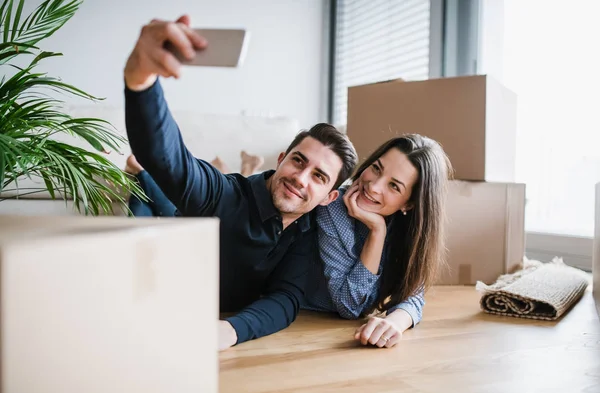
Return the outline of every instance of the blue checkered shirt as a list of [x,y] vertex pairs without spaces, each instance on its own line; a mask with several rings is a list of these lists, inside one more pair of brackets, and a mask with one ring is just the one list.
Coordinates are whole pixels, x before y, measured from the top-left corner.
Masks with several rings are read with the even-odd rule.
[[[367,269],[360,260],[360,255],[369,232],[368,228],[361,222],[349,216],[343,200],[345,189],[341,188],[339,197],[329,205],[317,207],[317,219],[320,260],[314,261],[311,267],[303,308],[316,311],[337,312],[342,317],[348,319],[357,319],[377,301],[384,256],[383,254],[378,273],[374,274]],[[397,309],[404,309],[412,318],[414,326],[421,320],[425,294],[421,291],[403,302],[391,308],[388,314]]]

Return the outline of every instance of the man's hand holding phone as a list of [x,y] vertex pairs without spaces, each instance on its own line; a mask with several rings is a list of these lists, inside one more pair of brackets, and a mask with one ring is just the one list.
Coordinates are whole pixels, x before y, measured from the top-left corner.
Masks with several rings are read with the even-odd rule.
[[158,76],[179,78],[182,63],[174,54],[166,48],[166,43],[172,45],[184,58],[192,60],[196,55],[196,51],[205,49],[208,44],[206,39],[190,28],[190,16],[184,15],[175,22],[170,22],[159,20],[154,20],[143,27],[139,38],[127,61],[124,72],[125,82],[128,88],[135,91],[145,90],[153,84]]
[[190,18],[185,14],[175,22],[155,20],[143,27],[139,38],[127,62],[125,69],[125,81],[129,89],[136,91],[144,90],[151,86],[158,76],[179,78],[181,65],[200,66],[236,67],[242,63],[247,45],[248,39],[248,33],[243,29],[190,29]]

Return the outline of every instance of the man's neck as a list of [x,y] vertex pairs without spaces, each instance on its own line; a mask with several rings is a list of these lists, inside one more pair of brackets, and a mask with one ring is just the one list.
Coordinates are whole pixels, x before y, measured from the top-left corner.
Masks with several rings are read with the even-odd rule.
[[291,224],[301,217],[301,214],[282,214],[282,221],[284,231],[290,224]]

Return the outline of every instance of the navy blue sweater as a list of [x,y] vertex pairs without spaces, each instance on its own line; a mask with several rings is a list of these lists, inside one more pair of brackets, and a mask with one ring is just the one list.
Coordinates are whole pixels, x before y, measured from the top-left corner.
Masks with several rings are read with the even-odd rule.
[[[224,175],[207,162],[194,158],[185,146],[178,127],[167,106],[159,81],[143,92],[134,92],[125,88],[126,128],[132,152],[177,209],[182,216],[215,216],[220,218],[220,310],[238,313],[227,319],[237,332],[238,343],[270,334],[287,327],[296,318],[303,295],[310,261],[316,257],[316,229],[311,215],[305,215],[283,230],[281,214],[274,206],[266,182],[273,170],[246,178],[240,175]],[[189,256],[198,258],[198,263],[203,263],[201,256]]]

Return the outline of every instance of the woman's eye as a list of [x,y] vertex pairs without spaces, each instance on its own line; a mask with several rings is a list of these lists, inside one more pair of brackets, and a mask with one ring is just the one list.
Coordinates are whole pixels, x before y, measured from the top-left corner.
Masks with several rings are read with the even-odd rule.
[[373,170],[377,173],[381,172],[380,171],[380,169],[378,165],[374,164],[373,166]]

